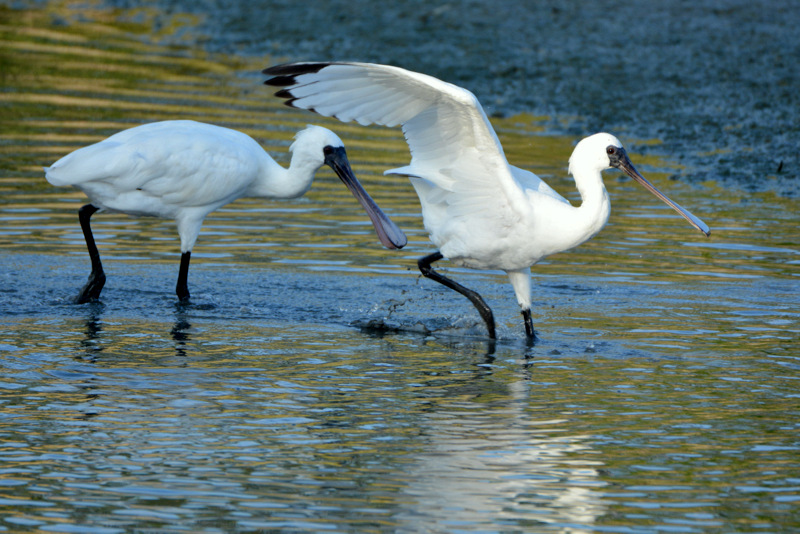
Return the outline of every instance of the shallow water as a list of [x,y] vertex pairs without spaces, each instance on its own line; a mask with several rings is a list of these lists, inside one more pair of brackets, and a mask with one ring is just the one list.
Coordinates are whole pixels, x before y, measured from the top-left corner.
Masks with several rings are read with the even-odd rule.
[[[431,251],[411,186],[380,174],[408,161],[400,132],[330,122],[280,106],[253,74],[269,59],[217,56],[182,47],[162,48],[148,42],[157,13],[80,9],[52,2],[43,10],[2,11],[4,93],[0,93],[0,323],[0,530],[75,532],[250,532],[270,530],[396,532],[621,532],[790,531],[800,529],[798,298],[798,202],[772,193],[744,193],[709,182],[687,185],[678,163],[630,150],[640,171],[712,226],[707,240],[633,183],[606,173],[614,210],[609,225],[593,241],[534,267],[534,318],[542,341],[529,348],[510,287],[502,274],[446,269],[453,277],[482,293],[498,317],[498,342],[485,341],[480,319],[464,299],[417,275],[415,260]],[[353,167],[370,192],[410,237],[402,252],[383,251],[357,205],[330,171],[321,172],[308,196],[290,202],[238,201],[209,217],[198,241],[189,278],[192,305],[176,305],[178,241],[172,223],[99,214],[93,223],[109,277],[101,303],[79,306],[70,303],[88,273],[89,263],[76,218],[82,195],[47,185],[40,168],[76,148],[136,123],[187,117],[230,126],[254,135],[282,163],[293,133],[309,121],[330,126],[345,140]],[[563,170],[575,139],[542,133],[553,117],[515,116],[493,120],[511,161],[538,173],[564,193],[573,189]],[[187,20],[178,15],[155,36],[186,34]],[[646,147],[653,139],[622,139]]]

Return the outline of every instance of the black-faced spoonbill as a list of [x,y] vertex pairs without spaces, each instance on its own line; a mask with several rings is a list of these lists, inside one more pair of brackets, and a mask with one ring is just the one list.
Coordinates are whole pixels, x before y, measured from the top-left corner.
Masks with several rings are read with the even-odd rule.
[[223,127],[187,120],[153,122],[125,130],[95,144],[81,148],[63,157],[45,170],[47,181],[56,186],[74,186],[85,193],[91,202],[79,209],[79,218],[91,260],[92,270],[88,280],[75,301],[81,303],[96,300],[102,291],[106,279],[90,226],[90,217],[98,210],[175,219],[181,242],[181,258],[176,293],[182,303],[189,300],[187,281],[190,256],[205,217],[215,210],[241,197],[298,198],[307,192],[318,169],[325,163],[332,168],[365,209],[382,244],[388,248],[400,248],[406,244],[406,236],[381,210],[359,183],[350,167],[342,141],[330,130],[313,125],[299,132],[290,148],[292,155],[289,168],[285,169],[273,160],[254,139],[243,133]]
[[573,176],[583,202],[576,208],[531,172],[509,165],[502,147],[477,98],[467,90],[426,75],[391,66],[360,63],[287,63],[265,69],[266,84],[283,88],[275,96],[287,99],[286,105],[362,124],[401,125],[412,156],[410,165],[385,172],[409,177],[420,199],[424,225],[438,251],[418,260],[422,274],[464,295],[474,304],[485,322],[491,339],[496,337],[493,314],[479,294],[433,271],[432,263],[444,258],[466,268],[506,271],[522,311],[528,339],[536,339],[531,318],[530,267],[548,255],[568,250],[592,238],[607,222],[611,208],[600,172],[610,168],[620,169],[661,199],[707,236],[710,232],[706,224],[660,192],[634,168],[620,142],[611,134],[599,133],[579,141],[569,161],[569,171]]

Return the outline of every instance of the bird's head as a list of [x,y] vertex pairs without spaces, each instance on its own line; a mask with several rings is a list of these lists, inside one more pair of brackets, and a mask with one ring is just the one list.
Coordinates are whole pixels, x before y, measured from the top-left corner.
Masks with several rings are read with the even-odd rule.
[[611,168],[618,168],[676,211],[696,228],[708,236],[711,232],[704,222],[670,199],[639,173],[633,165],[620,141],[613,135],[606,133],[598,133],[581,140],[576,146],[570,159],[570,172],[578,181],[578,176],[587,177],[596,176],[598,180],[602,171]]
[[403,232],[389,219],[361,185],[350,166],[342,140],[330,130],[319,126],[310,125],[305,129],[299,132],[290,148],[292,155],[292,166],[297,161],[306,162],[318,168],[325,164],[331,167],[340,179],[360,203],[367,213],[382,244],[386,247],[392,249],[402,248],[407,243],[407,239]]
[[331,159],[334,153],[341,153],[346,158],[344,144],[340,138],[332,131],[323,127],[312,125],[308,125],[307,127],[296,134],[294,142],[289,149],[295,158],[299,157],[315,164],[319,167],[325,164],[331,165]]
[[606,133],[598,133],[581,140],[576,146],[570,158],[570,173],[574,176],[578,166],[583,167],[588,167],[590,170],[598,172],[614,167],[619,169],[622,160],[627,158],[625,150],[621,142],[613,135]]

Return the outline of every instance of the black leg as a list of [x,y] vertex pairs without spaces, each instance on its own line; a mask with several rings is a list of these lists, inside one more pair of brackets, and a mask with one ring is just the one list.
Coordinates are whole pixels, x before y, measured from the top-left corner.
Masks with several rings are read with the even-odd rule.
[[177,284],[176,289],[176,293],[181,303],[188,302],[190,296],[188,288],[188,273],[191,251],[182,253]]
[[471,290],[434,271],[431,266],[432,263],[443,258],[443,255],[438,251],[418,260],[418,265],[421,272],[424,276],[438,282],[468,298],[478,311],[487,326],[489,337],[496,340],[495,324],[492,311],[477,292]]
[[524,319],[525,327],[526,334],[529,341],[532,342],[536,340],[536,335],[533,326],[531,317],[531,313],[530,309],[526,309],[521,311]]
[[97,300],[104,286],[106,278],[92,232],[90,225],[90,218],[99,209],[92,204],[88,204],[79,209],[79,220],[85,239],[91,261],[92,269],[87,282],[75,300],[76,303],[81,304]]

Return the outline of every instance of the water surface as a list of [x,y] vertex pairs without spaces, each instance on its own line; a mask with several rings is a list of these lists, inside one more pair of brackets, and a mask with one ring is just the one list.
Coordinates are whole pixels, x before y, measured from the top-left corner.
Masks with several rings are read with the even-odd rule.
[[[381,173],[408,161],[399,131],[339,124],[283,107],[259,83],[258,71],[271,57],[222,56],[183,46],[162,47],[151,43],[169,35],[190,39],[194,21],[182,15],[70,7],[54,1],[39,9],[1,10],[4,90],[0,95],[0,355],[0,529],[12,532],[252,532],[263,531],[422,532],[625,532],[790,531],[798,529],[798,415],[798,213],[796,201],[773,192],[747,193],[711,182],[687,183],[680,163],[632,148],[631,157],[645,175],[712,226],[707,240],[646,191],[611,171],[605,176],[614,208],[609,224],[595,240],[534,267],[534,320],[542,341],[529,348],[512,291],[503,274],[442,268],[486,297],[498,317],[498,342],[485,341],[480,319],[465,299],[419,276],[415,260],[431,251],[411,186]],[[208,217],[195,250],[189,280],[193,304],[179,307],[173,294],[180,252],[172,222],[99,214],[92,221],[109,278],[100,303],[78,306],[70,303],[90,270],[76,215],[83,195],[47,185],[41,169],[70,151],[137,123],[184,117],[230,126],[252,135],[284,164],[293,133],[310,121],[329,126],[344,139],[355,171],[379,203],[409,235],[409,245],[400,252],[383,251],[358,206],[330,171],[321,171],[307,196],[291,201],[240,200]],[[551,116],[515,115],[493,120],[511,162],[536,172],[571,199],[577,198],[564,171],[575,137],[546,135]],[[621,136],[626,145],[643,148],[659,141]]]

